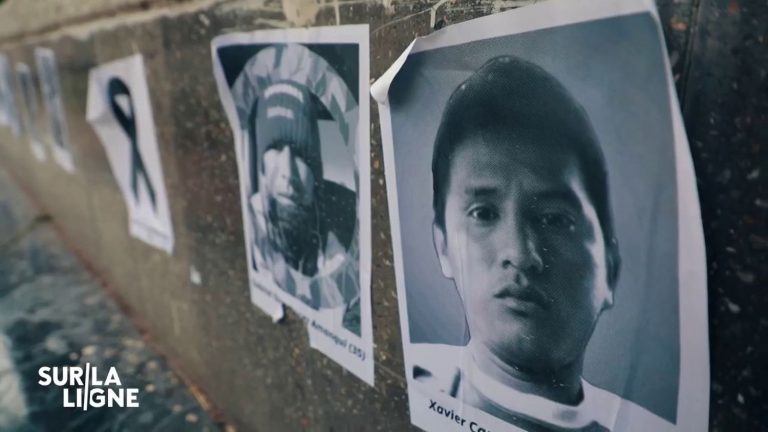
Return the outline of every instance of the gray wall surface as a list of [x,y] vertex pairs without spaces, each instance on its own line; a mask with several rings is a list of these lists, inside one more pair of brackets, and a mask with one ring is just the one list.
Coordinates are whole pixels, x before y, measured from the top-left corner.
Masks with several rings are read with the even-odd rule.
[[[308,430],[391,431],[410,430],[377,111],[372,103],[373,315],[377,386],[372,389],[308,345],[305,325],[292,313],[278,326],[250,304],[234,149],[230,129],[219,101],[212,73],[209,43],[213,37],[226,32],[301,26],[369,23],[371,30],[371,75],[378,78],[416,36],[431,33],[430,13],[435,1],[207,0],[50,0],[44,1],[8,0],[0,5],[0,50],[12,61],[34,65],[33,50],[40,45],[56,51],[77,173],[67,174],[50,159],[42,165],[34,160],[25,137],[15,138],[7,128],[0,128],[0,163],[50,212],[67,239],[113,289],[185,376],[196,382],[222,414],[240,430]],[[768,415],[768,373],[762,365],[768,364],[768,298],[763,289],[768,281],[768,207],[765,184],[767,123],[768,6],[755,0],[658,0],[660,15],[697,170],[708,251],[712,362],[711,430],[761,430]],[[176,238],[173,257],[129,237],[126,209],[101,146],[85,118],[88,71],[92,66],[138,52],[143,53]],[[449,24],[532,3],[525,1],[457,0],[440,5],[435,15]],[[190,267],[201,272],[202,285],[190,284]],[[46,111],[41,109],[38,124],[47,140]]]

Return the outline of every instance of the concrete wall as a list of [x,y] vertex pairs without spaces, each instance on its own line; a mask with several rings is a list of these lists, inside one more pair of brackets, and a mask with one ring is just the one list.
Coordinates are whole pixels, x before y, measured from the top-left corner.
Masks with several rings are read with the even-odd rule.
[[[308,345],[305,325],[291,313],[279,326],[250,305],[235,155],[231,133],[216,92],[210,58],[209,40],[223,32],[298,26],[370,23],[371,33],[371,74],[377,78],[416,36],[430,33],[433,1],[227,0],[9,0],[0,6],[0,49],[14,62],[26,62],[34,69],[33,47],[46,46],[56,51],[77,173],[68,175],[50,159],[42,164],[35,161],[24,137],[15,138],[7,128],[0,128],[0,166],[10,170],[53,216],[55,222],[144,325],[151,336],[238,429],[246,430],[410,430],[409,424],[377,111],[372,105],[373,315],[377,387],[370,388]],[[696,164],[709,255],[713,361],[712,430],[757,430],[768,412],[766,370],[768,323],[762,316],[768,308],[768,296],[755,289],[768,280],[765,185],[766,137],[766,76],[768,7],[765,3],[711,0],[662,0],[658,3]],[[88,70],[95,65],[139,52],[143,53],[176,239],[172,257],[128,236],[126,209],[100,144],[85,118]],[[439,7],[435,16],[452,23],[523,5],[525,1],[454,0]],[[202,285],[189,283],[191,266],[202,274]],[[48,131],[42,108],[39,126]]]

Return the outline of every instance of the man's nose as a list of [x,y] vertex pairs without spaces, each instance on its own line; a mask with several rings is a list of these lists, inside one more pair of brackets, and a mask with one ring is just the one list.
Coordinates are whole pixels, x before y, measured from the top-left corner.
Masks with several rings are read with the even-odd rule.
[[295,182],[298,175],[298,169],[295,161],[293,149],[289,145],[285,145],[280,153],[279,160],[280,171],[285,178],[291,183]]
[[541,273],[545,267],[539,249],[539,245],[535,233],[518,218],[510,218],[505,226],[500,238],[501,246],[499,257],[499,262],[502,268],[507,269],[513,268],[526,273]]

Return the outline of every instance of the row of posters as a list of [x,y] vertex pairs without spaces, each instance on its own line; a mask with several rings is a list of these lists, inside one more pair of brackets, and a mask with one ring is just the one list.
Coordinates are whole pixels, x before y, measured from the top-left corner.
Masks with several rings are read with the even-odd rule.
[[[369,27],[365,25],[223,34],[211,42],[213,77],[233,134],[237,160],[251,302],[278,321],[286,304],[306,321],[310,344],[372,386],[374,367],[371,303],[371,229],[369,91],[379,106],[399,307],[412,424],[429,431],[697,431],[707,428],[709,377],[704,245],[694,174],[655,5],[647,0],[550,1],[450,26],[413,42],[384,75],[369,88]],[[173,249],[173,231],[142,57],[138,54],[93,68],[89,77],[87,119],[102,142],[130,215],[130,234],[170,254]],[[10,72],[6,60],[0,56],[0,121],[18,129],[18,115],[9,106]],[[58,130],[67,137],[58,87],[43,84],[47,110],[60,110]],[[28,69],[15,68],[29,117],[35,110]],[[36,132],[26,130],[35,150]]]
[[[37,125],[39,109],[37,102],[36,88],[34,84],[30,67],[24,63],[18,63],[15,67],[16,76],[23,105],[23,117],[19,114],[13,90],[13,74],[8,58],[0,53],[0,124],[9,127],[15,136],[19,136],[24,132],[29,142],[32,152],[37,160],[46,161],[47,153],[42,134]],[[70,173],[74,171],[74,166],[62,99],[55,54],[50,48],[35,48],[35,61],[50,132],[50,149],[54,158],[63,169]]]

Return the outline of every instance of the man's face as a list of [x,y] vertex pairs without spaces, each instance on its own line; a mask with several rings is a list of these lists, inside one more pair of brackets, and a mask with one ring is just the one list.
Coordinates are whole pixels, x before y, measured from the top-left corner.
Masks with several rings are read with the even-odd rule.
[[445,229],[434,227],[435,244],[445,276],[453,279],[462,298],[473,343],[481,343],[507,364],[541,372],[554,370],[580,360],[600,312],[613,304],[613,292],[608,283],[605,245],[597,214],[587,195],[575,156],[542,144],[542,138],[504,138],[477,135],[461,142],[452,157],[445,205]]
[[280,253],[285,260],[294,268],[298,268],[300,261],[311,245],[312,240],[318,235],[317,219],[315,201],[315,176],[307,164],[295,154],[289,145],[272,147],[263,154],[263,170],[260,180],[260,188],[263,194],[263,201],[267,216],[270,241],[275,251]]
[[308,165],[299,157],[295,153],[290,145],[278,145],[267,150],[263,156],[263,181],[261,185],[265,193],[275,200],[282,206],[289,206],[306,207],[311,205],[314,199],[314,193],[315,177]]

